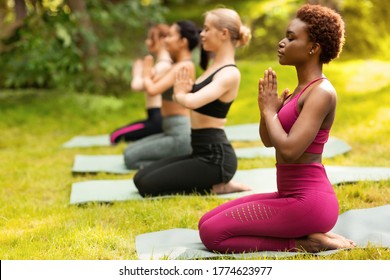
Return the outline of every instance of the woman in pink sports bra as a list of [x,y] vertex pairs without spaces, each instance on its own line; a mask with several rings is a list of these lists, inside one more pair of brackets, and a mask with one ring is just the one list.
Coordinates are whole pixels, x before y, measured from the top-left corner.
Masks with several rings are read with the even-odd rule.
[[310,252],[341,248],[351,248],[356,246],[354,242],[343,237],[329,232],[335,226],[338,216],[338,201],[331,184],[328,179],[322,161],[322,152],[335,117],[336,99],[336,92],[332,85],[323,75],[322,66],[338,56],[344,42],[344,23],[339,14],[328,8],[317,5],[305,5],[297,11],[296,18],[291,21],[287,29],[286,37],[279,42],[278,56],[280,64],[295,66],[298,78],[298,85],[291,95],[286,89],[278,98],[276,73],[270,68],[265,71],[264,78],[260,78],[258,92],[258,103],[261,115],[259,133],[265,146],[276,148],[277,192],[251,195],[225,203],[205,214],[199,222],[200,239],[209,250],[234,253],[261,251],[297,251],[302,250]]

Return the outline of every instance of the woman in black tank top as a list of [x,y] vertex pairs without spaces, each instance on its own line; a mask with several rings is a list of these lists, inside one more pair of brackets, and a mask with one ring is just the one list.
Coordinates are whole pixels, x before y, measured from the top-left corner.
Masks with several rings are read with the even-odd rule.
[[173,98],[178,103],[191,110],[191,137],[192,155],[170,158],[159,161],[140,170],[134,177],[134,182],[142,196],[154,196],[179,193],[186,194],[196,192],[203,194],[210,193],[224,193],[248,190],[246,186],[231,181],[237,169],[237,159],[234,151],[225,134],[224,125],[230,106],[237,95],[240,81],[240,73],[235,64],[235,48],[244,45],[250,40],[250,30],[242,25],[239,15],[233,10],[222,8],[207,12],[201,36],[203,49],[214,54],[213,62],[203,75],[199,77],[195,84],[191,81],[192,70],[184,67],[177,72]]

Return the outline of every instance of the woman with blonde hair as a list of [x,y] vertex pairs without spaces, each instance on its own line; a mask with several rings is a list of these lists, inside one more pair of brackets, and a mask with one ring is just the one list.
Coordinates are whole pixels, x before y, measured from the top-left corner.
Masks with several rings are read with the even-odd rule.
[[[186,194],[195,192],[203,194],[212,192],[217,194],[248,190],[246,186],[231,181],[237,169],[237,159],[234,151],[225,134],[224,127],[229,109],[238,93],[240,82],[240,72],[235,63],[235,51],[237,47],[247,44],[250,38],[250,30],[242,24],[239,15],[232,9],[221,8],[206,12],[203,30],[200,34],[202,45],[205,51],[211,54],[213,59],[211,64],[205,72],[194,82],[192,78],[193,70],[187,67],[183,67],[177,72],[173,98],[179,104],[191,110],[191,137],[192,155],[168,158],[157,162],[138,171],[134,178],[134,182],[142,196],[154,196],[178,193]],[[204,61],[201,65],[208,65]]]

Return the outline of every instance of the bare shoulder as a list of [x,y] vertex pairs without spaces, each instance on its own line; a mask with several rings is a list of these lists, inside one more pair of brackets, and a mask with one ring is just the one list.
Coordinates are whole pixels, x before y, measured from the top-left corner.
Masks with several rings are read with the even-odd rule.
[[166,71],[172,67],[172,63],[166,60],[162,60],[164,61],[158,61],[160,62],[156,63],[154,67],[156,71],[156,74],[162,73]]
[[313,97],[316,99],[320,98],[331,99],[335,98],[337,94],[336,95],[336,91],[334,87],[330,81],[326,79],[323,80],[323,81],[309,90],[307,94],[307,98],[310,99],[309,97]]
[[174,64],[174,67],[178,69],[183,68],[181,67],[195,68],[195,65],[193,61],[187,60],[183,60],[185,61],[181,61]]
[[225,67],[222,69],[217,73],[216,72],[215,78],[223,80],[227,80],[231,82],[235,82],[239,80],[240,80],[241,76],[240,70],[236,67],[232,66],[227,66],[229,67]]
[[306,98],[304,98],[304,103],[310,104],[313,108],[317,105],[322,106],[326,105],[327,106],[334,106],[336,102],[337,98],[336,90],[329,80],[323,80],[323,81],[314,87],[306,94]]
[[320,83],[319,88],[320,90],[332,95],[336,95],[336,91],[334,87],[330,81],[326,79],[324,80]]

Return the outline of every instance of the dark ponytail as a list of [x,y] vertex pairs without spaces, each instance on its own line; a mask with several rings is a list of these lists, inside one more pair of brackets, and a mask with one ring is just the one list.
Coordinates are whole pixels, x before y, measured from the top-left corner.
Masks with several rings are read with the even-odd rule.
[[210,59],[210,52],[209,52],[205,50],[204,50],[203,46],[201,46],[200,55],[200,62],[199,64],[204,71],[207,67]]
[[186,38],[188,42],[188,47],[190,51],[191,51],[199,45],[199,40],[200,36],[199,35],[198,28],[194,22],[188,20],[184,20],[182,21],[177,21],[176,24],[177,24],[179,28],[179,32],[182,38]]
[[[200,34],[202,30],[198,28],[194,22],[187,20],[183,20],[181,21],[177,21],[176,24],[177,24],[179,28],[179,32],[182,38],[186,38],[188,42],[188,47],[190,51],[191,51],[200,45]],[[204,50],[202,46],[200,48],[200,62],[199,64],[204,71],[207,68],[210,57],[210,53]]]

